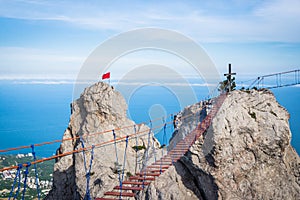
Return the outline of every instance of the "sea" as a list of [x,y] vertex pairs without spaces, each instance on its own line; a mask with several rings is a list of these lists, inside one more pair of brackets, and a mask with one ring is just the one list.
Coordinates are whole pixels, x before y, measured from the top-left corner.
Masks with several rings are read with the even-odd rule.
[[[37,83],[26,83],[11,81],[0,81],[0,150],[27,145],[62,139],[63,134],[69,123],[70,111],[70,104],[73,99],[73,84]],[[163,87],[156,86],[142,87],[132,95],[129,101],[128,112],[128,116],[137,123],[146,122],[150,125],[149,120],[156,119],[152,126],[163,123],[165,121],[170,121],[173,114],[181,110],[184,105],[176,98],[177,94]],[[272,90],[280,104],[286,108],[290,114],[290,124],[292,135],[291,143],[296,150],[300,155],[300,108],[299,104],[300,94],[300,87],[292,86]],[[56,150],[59,146],[59,142],[54,144],[35,147],[36,155],[40,157],[47,157],[55,154]],[[198,85],[193,86],[193,88],[197,101],[207,98],[208,90],[205,86]],[[159,141],[163,143],[171,137],[172,133],[172,126],[168,126],[165,133],[162,129],[158,129],[155,133]],[[6,154],[31,153],[31,148],[6,152]],[[179,91],[183,92],[183,96],[185,90],[184,86],[177,86]]]

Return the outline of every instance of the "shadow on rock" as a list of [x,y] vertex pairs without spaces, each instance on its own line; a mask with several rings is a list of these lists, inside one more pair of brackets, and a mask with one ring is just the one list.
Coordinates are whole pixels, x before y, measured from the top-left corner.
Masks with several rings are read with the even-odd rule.
[[199,198],[197,199],[208,200],[214,200],[218,199],[218,191],[219,189],[217,185],[213,176],[205,172],[200,168],[194,164],[192,163],[190,154],[188,155],[183,157],[178,161],[174,164],[176,170],[178,174],[182,177],[182,181],[185,186],[189,189],[194,192],[194,194]]
[[[78,192],[76,190],[75,185],[74,167],[72,166],[67,169],[68,170],[63,171],[59,171],[57,170],[53,173],[53,177],[55,177],[53,181],[53,187],[52,189],[46,197],[45,200],[68,200],[66,199],[78,200],[82,199],[82,198]],[[69,183],[73,183],[73,187],[69,187],[72,185]]]

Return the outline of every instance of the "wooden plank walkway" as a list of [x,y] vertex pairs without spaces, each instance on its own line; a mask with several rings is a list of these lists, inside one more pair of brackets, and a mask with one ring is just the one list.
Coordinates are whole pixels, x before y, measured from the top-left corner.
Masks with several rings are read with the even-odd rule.
[[138,173],[131,177],[127,180],[122,182],[122,185],[116,186],[112,189],[114,190],[104,193],[104,197],[96,198],[96,200],[110,200],[114,199],[114,200],[118,199],[119,200],[123,197],[134,197],[136,192],[142,190],[153,181],[161,174],[181,158],[189,149],[195,142],[209,127],[213,118],[214,118],[220,108],[226,97],[226,94],[222,94],[217,98],[215,103],[213,107],[209,113],[201,123],[197,127],[197,128],[190,133],[183,139],[177,143],[175,147],[159,160],[153,163]]

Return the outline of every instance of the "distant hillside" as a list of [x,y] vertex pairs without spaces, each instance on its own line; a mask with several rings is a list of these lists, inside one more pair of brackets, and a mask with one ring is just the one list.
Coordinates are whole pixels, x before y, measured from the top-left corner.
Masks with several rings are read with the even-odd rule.
[[[39,179],[39,183],[41,191],[41,197],[45,197],[48,193],[52,186],[52,181],[54,161],[49,161],[37,164],[38,175]],[[8,198],[16,174],[16,170],[10,170],[8,171],[0,172],[0,198]],[[33,158],[31,154],[19,154],[15,155],[0,155],[0,168],[2,168],[10,166],[33,161]],[[33,166],[31,166],[30,171],[28,176],[26,197],[29,199],[33,199],[37,197],[37,193],[35,181],[35,174]],[[22,188],[20,192],[23,190],[23,182],[20,187]],[[22,178],[23,180],[23,175]]]

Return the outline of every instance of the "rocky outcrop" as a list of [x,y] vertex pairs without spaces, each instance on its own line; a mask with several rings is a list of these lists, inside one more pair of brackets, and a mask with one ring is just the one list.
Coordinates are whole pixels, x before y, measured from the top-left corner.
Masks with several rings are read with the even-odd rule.
[[[300,193],[300,160],[298,155],[290,144],[291,134],[288,121],[289,115],[287,111],[281,106],[277,102],[273,94],[269,91],[254,91],[235,91],[229,94],[207,132],[201,137],[179,161],[162,176],[158,178],[149,186],[144,194],[140,194],[139,199],[212,199],[299,199]],[[186,122],[180,126],[190,126]]]
[[[105,83],[99,82],[86,89],[82,94],[79,99],[71,104],[72,113],[70,119],[69,125],[63,136],[63,139],[83,136],[84,143],[85,147],[90,147],[108,141],[113,140],[113,136],[112,132],[101,133],[106,130],[115,129],[116,137],[123,137],[130,134],[134,134],[134,122],[128,119],[126,114],[127,106],[125,101],[121,94]],[[83,199],[86,194],[86,172],[84,166],[84,161],[82,153],[71,154],[71,155],[59,158],[55,164],[53,178],[53,187],[46,199],[64,200],[69,199]],[[125,147],[125,142],[117,142],[118,163],[116,163],[116,152],[113,143],[95,148],[90,180],[90,191],[92,198],[102,196],[104,192],[111,190],[114,186],[118,184],[118,175],[117,171],[123,169],[123,158]],[[143,124],[139,124],[135,128],[140,135],[137,140],[129,140],[127,151],[127,156],[124,173],[126,177],[140,170],[143,164],[143,159],[146,155],[145,149],[148,149],[148,157],[148,163],[153,162],[154,152],[160,155],[158,151],[160,145],[151,132],[150,144],[148,148],[148,136],[149,128]],[[60,154],[72,151],[82,147],[80,139],[74,140],[64,140],[56,154]],[[85,151],[87,168],[90,162],[91,152]],[[135,146],[139,146],[139,151],[136,150]],[[120,129],[122,127],[129,127]]]
[[191,132],[196,128],[200,121],[201,121],[206,117],[212,106],[212,101],[211,99],[206,101],[201,101],[192,105],[190,105],[186,107],[181,111],[175,115],[174,116],[174,131],[169,141],[168,151],[172,150],[178,142],[184,138],[185,138],[185,136]]
[[[291,134],[288,121],[289,115],[287,111],[278,104],[273,94],[269,91],[254,91],[234,91],[228,95],[208,130],[201,136],[184,156],[142,191],[136,194],[136,199],[163,199],[167,200],[200,199],[299,199],[300,193],[300,159],[298,155],[290,144]],[[98,83],[85,90],[79,99],[72,103],[72,113],[69,125],[63,136],[64,139],[82,136],[86,147],[105,142],[113,139],[112,132],[102,133],[106,130],[115,129],[116,137],[122,137],[134,133],[133,122],[126,117],[127,106],[123,97],[110,86],[104,83]],[[83,199],[86,194],[86,175],[82,153],[77,153],[57,159],[54,169],[54,177],[53,188],[46,199]],[[118,163],[116,163],[116,153],[113,143],[104,147],[95,148],[94,158],[91,172],[90,189],[92,198],[103,196],[104,192],[109,191],[118,184],[118,176],[117,172],[123,164],[123,158],[125,147],[125,141],[117,144]],[[125,165],[125,178],[140,170],[147,154],[150,158],[148,163],[153,163],[155,152],[159,156],[159,144],[151,132],[151,139],[148,147],[148,135],[149,129],[144,123],[136,126],[138,132],[143,134],[136,140],[129,140]],[[189,133],[206,114],[204,110],[200,111],[203,106],[203,102],[188,107],[177,116],[181,118],[178,122],[176,130],[170,142],[170,148]],[[82,147],[79,138],[75,140],[65,140],[58,150],[57,154],[66,153]],[[89,165],[91,152],[85,151],[86,163]],[[134,146],[140,146],[136,152]],[[119,130],[120,127],[128,127]]]

